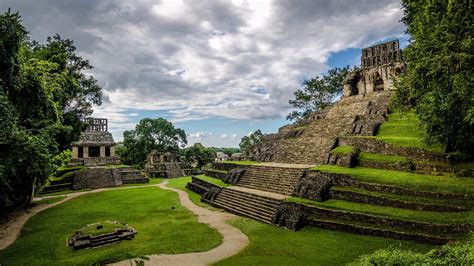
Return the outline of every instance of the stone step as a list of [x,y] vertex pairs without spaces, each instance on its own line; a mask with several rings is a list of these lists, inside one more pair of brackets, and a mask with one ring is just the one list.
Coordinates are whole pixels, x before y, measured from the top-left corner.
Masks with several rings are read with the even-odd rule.
[[283,194],[288,195],[288,193],[292,193],[294,189],[293,186],[285,185],[280,186],[280,185],[268,183],[254,183],[244,182],[240,183],[239,181],[238,185],[241,186],[258,189],[260,190],[278,193],[279,194]]
[[282,202],[279,200],[263,196],[236,190],[232,189],[226,189],[221,192],[223,193],[230,194],[231,196],[236,197],[248,199],[253,199],[263,204],[263,203],[268,204],[269,206],[273,206],[278,205]]
[[310,223],[310,225],[320,228],[333,230],[344,231],[365,235],[372,235],[397,239],[402,240],[409,240],[424,243],[434,244],[439,245],[445,244],[455,239],[454,238],[438,236],[435,235],[421,234],[409,232],[405,232],[391,229],[385,229],[369,226],[371,225],[363,225],[352,223],[348,221],[340,222],[340,221],[320,219],[315,219],[313,218]]
[[235,208],[220,204],[220,203],[213,202],[212,205],[216,207],[221,208],[229,212],[239,215],[251,218],[265,223],[272,223],[272,220],[267,217],[261,218],[263,217],[256,216],[252,214],[246,213],[244,213],[236,209]]
[[215,202],[220,203],[224,205],[235,206],[249,212],[249,213],[256,214],[266,217],[272,217],[275,212],[276,207],[272,209],[266,208],[262,206],[254,204],[251,204],[247,202],[241,201],[240,200],[236,201],[230,198],[224,198],[220,197],[222,198],[217,198],[216,197]]
[[270,204],[266,202],[259,202],[258,200],[252,199],[246,199],[242,197],[237,197],[234,195],[224,195],[219,197],[217,197],[216,200],[225,200],[234,202],[238,202],[240,204],[245,204],[247,205],[263,211],[268,211],[273,212],[277,206],[280,204]]
[[111,238],[98,241],[94,242],[91,242],[91,247],[96,247],[106,245],[108,244],[120,242],[122,240],[118,237],[113,237],[115,238]]
[[237,214],[242,215],[262,221],[267,223],[271,223],[274,215],[276,213],[278,206],[282,203],[279,200],[251,193],[228,188],[224,188],[211,203],[215,206]]
[[265,187],[249,185],[242,185],[240,186],[252,189],[260,190],[269,192],[276,193],[283,195],[291,195],[293,192],[293,190],[287,189],[281,189],[273,188],[275,189],[270,188],[270,189]]

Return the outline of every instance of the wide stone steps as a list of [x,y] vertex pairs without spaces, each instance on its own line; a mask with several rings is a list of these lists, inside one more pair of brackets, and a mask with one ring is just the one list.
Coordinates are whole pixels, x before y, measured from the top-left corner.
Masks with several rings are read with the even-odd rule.
[[217,196],[212,203],[214,206],[222,208],[226,210],[237,214],[242,215],[268,223],[271,223],[274,215],[278,207],[281,203],[280,201],[267,197],[236,190],[224,188]]
[[298,168],[273,167],[265,166],[252,166],[247,168],[244,174],[240,179],[237,185],[281,194],[288,195],[292,194],[295,186],[304,173],[304,169]]

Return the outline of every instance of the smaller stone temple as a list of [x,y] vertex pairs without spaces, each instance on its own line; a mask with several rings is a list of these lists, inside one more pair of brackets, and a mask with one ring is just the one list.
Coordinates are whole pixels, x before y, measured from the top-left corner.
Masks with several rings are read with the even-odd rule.
[[72,159],[69,164],[75,166],[79,165],[90,166],[96,166],[116,164],[120,164],[120,160],[119,157],[115,156],[115,143],[111,134],[108,130],[108,124],[107,119],[101,118],[88,118],[83,121],[88,124],[86,131],[81,134],[79,141],[72,143]]
[[387,91],[393,89],[393,78],[405,71],[406,66],[404,62],[398,40],[395,40],[362,49],[361,62],[361,68],[358,68],[349,73],[343,83],[344,84],[344,88],[343,92],[345,97],[356,95],[362,95],[373,92],[383,90]]
[[183,162],[181,162],[179,156],[176,154],[168,152],[162,153],[154,150],[149,153],[147,157],[147,162],[145,165],[145,171],[149,177],[156,178],[173,178],[185,176],[191,174],[195,169],[186,169],[186,164]]

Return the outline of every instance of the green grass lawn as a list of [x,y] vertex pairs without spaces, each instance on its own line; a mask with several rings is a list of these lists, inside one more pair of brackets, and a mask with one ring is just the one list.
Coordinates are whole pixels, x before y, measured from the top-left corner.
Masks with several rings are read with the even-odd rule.
[[[0,265],[90,265],[96,263],[112,262],[151,254],[164,253],[168,254],[194,252],[208,250],[222,243],[222,236],[215,230],[204,224],[197,223],[197,217],[180,205],[178,196],[175,192],[162,190],[156,187],[148,187],[120,190],[113,190],[85,195],[48,209],[32,217],[25,225],[18,240],[6,249],[0,252]],[[105,221],[116,221],[125,222],[139,232],[134,239],[129,241],[123,241],[118,244],[92,249],[74,251],[66,245],[66,240],[76,231],[86,225]]]
[[346,174],[361,181],[366,182],[377,183],[397,186],[410,189],[423,191],[464,194],[474,194],[474,179],[470,178],[461,178],[443,175],[439,176],[398,171],[361,167],[349,168],[331,165],[322,165],[310,169],[334,173]]
[[414,112],[395,112],[388,115],[386,122],[381,125],[376,135],[376,138],[388,143],[402,146],[415,147],[437,152],[442,152],[442,145],[429,145],[424,142],[424,138],[425,134],[420,126],[420,120]]
[[366,236],[343,232],[320,229],[312,227],[306,227],[296,232],[291,231],[279,228],[275,226],[244,218],[240,218],[230,222],[249,236],[250,244],[241,253],[217,263],[215,265],[343,265],[357,259],[361,255],[371,253],[376,250],[383,248],[387,248],[393,245],[399,245],[404,249],[408,249],[426,253],[432,246],[414,243],[415,242],[400,241],[386,238],[370,236]]

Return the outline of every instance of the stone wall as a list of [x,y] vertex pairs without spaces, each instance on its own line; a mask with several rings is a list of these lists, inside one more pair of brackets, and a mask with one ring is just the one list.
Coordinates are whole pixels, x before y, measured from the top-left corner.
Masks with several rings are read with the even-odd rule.
[[122,181],[119,175],[114,175],[112,169],[108,168],[96,167],[91,167],[84,171],[75,172],[73,180],[73,189],[98,188],[119,186],[122,185]]
[[97,188],[110,187],[120,186],[123,184],[146,183],[150,182],[147,178],[140,174],[140,172],[131,168],[118,168],[96,167],[90,167],[86,169],[87,170],[74,172],[73,183],[73,189]]

